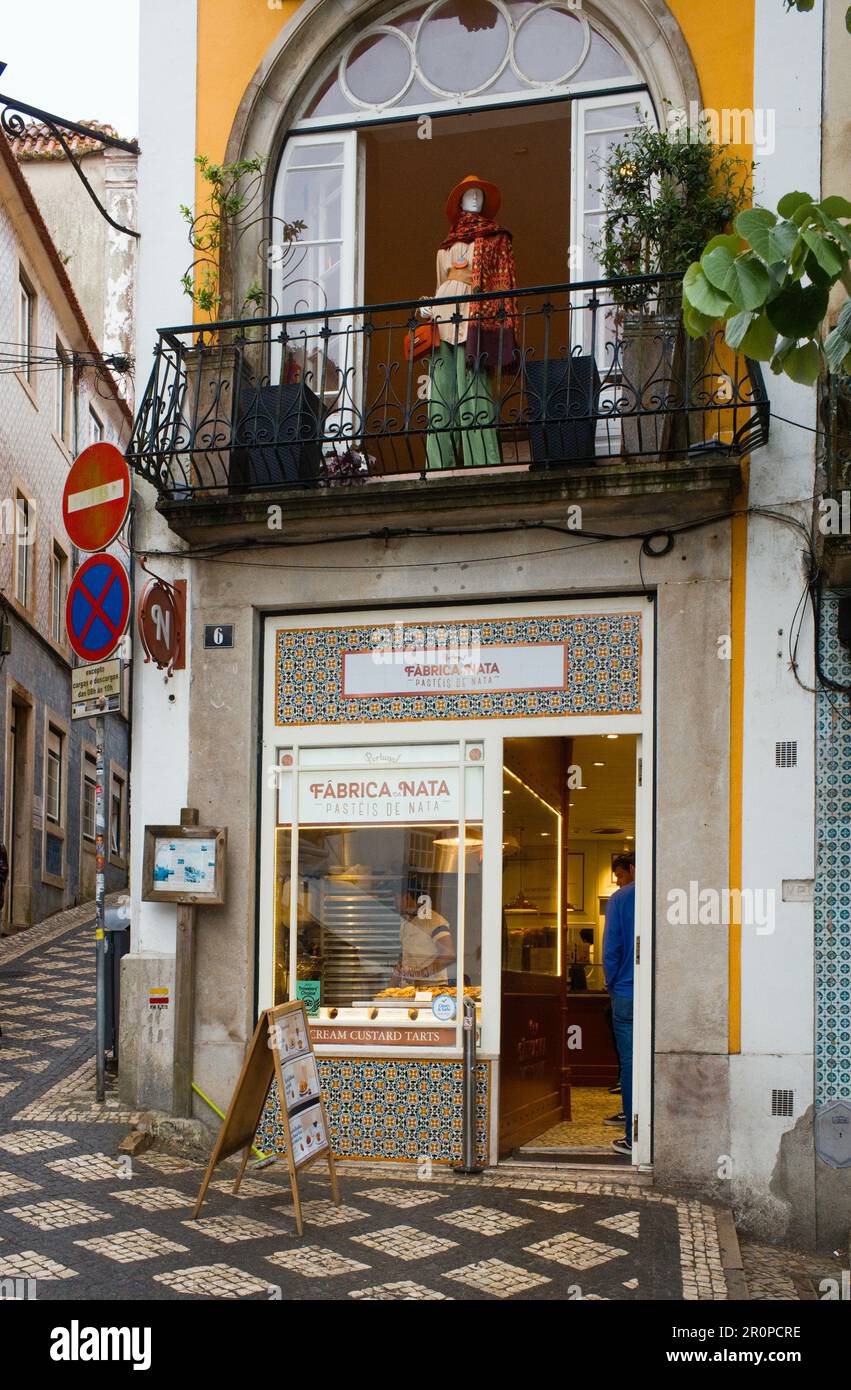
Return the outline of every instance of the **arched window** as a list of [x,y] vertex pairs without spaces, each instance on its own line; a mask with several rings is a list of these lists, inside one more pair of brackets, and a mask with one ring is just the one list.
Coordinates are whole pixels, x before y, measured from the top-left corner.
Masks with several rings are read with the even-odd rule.
[[642,86],[639,75],[612,42],[593,29],[578,4],[562,0],[433,0],[433,4],[402,7],[351,40],[322,80],[306,107],[301,125],[313,128],[343,120],[351,123],[479,105],[540,100],[613,84]]
[[643,79],[612,37],[596,30],[574,0],[432,0],[431,4],[397,7],[330,53],[325,68],[288,135],[273,192],[273,222],[300,220],[306,225],[296,254],[271,267],[272,304],[283,314],[416,297],[433,292],[434,249],[441,236],[442,206],[450,187],[473,171],[503,187],[503,214],[515,234],[520,275],[526,285],[593,277],[597,272],[592,247],[600,225],[600,165],[609,147],[640,119],[655,119]]

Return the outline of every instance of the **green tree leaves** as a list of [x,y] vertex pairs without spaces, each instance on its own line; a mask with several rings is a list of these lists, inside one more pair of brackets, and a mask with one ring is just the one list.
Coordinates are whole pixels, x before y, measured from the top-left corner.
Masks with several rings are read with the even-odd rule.
[[821,331],[833,287],[839,280],[851,291],[851,201],[836,194],[817,202],[808,193],[795,190],[779,200],[777,212],[758,207],[743,210],[735,219],[735,234],[713,237],[683,278],[683,308],[686,331],[694,338],[707,333],[706,318],[725,324],[725,340],[730,348],[771,364],[772,368],[803,384],[813,384],[822,370],[848,371],[851,364],[851,306],[845,304],[835,328],[822,343]]

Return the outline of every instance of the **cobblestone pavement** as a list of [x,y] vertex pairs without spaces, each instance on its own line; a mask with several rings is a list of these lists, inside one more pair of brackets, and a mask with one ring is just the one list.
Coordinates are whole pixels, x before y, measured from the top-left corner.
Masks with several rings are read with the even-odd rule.
[[[480,1178],[456,1178],[440,1168],[421,1180],[408,1168],[350,1163],[340,1166],[342,1205],[332,1204],[327,1174],[317,1166],[302,1177],[305,1238],[296,1235],[286,1167],[280,1164],[250,1169],[237,1198],[231,1192],[235,1161],[218,1170],[198,1222],[188,1219],[203,1171],[200,1159],[152,1149],[131,1161],[116,1154],[118,1142],[137,1118],[110,1093],[102,1106],[94,1099],[94,948],[89,909],[81,908],[0,945],[0,1278],[36,1279],[39,1299],[172,1299],[176,1298],[317,1299],[724,1300],[743,1291],[723,1270],[716,1207],[628,1183],[580,1181],[549,1173],[490,1170]],[[745,1267],[756,1298],[808,1298],[816,1265],[785,1262],[766,1246],[745,1247]]]

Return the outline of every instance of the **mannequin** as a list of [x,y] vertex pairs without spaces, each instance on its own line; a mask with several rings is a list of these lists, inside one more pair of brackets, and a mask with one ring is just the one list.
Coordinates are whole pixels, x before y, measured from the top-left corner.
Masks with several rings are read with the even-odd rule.
[[[498,466],[501,460],[497,431],[497,409],[491,386],[491,376],[512,364],[516,353],[517,312],[511,295],[500,299],[432,306],[423,311],[436,324],[441,342],[432,354],[430,372],[429,432],[426,457],[429,469],[456,467],[459,451],[465,466]],[[470,174],[453,189],[445,206],[451,230],[437,252],[437,300],[490,290],[511,290],[517,286],[510,232],[492,220],[502,200],[498,187]]]

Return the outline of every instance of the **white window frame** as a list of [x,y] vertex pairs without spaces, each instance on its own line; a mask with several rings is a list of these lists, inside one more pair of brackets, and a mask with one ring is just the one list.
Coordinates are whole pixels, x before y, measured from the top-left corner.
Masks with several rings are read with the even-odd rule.
[[[357,187],[358,145],[356,129],[292,135],[287,140],[275,181],[272,198],[272,242],[276,241],[274,229],[284,218],[286,176],[299,149],[336,145],[343,145],[343,157],[341,182],[339,303],[326,305],[328,310],[355,306],[360,300],[363,289],[356,276],[358,235],[358,192]],[[345,394],[359,400],[361,350],[357,337],[357,325],[354,319],[337,320],[341,335],[347,328],[353,332],[353,373],[348,379]],[[272,266],[270,273],[270,287],[273,302],[280,313],[287,266]],[[271,349],[270,381],[280,381],[282,345],[273,342]],[[335,412],[326,422],[325,428],[345,429],[345,410]],[[334,239],[322,238],[300,238],[298,246],[324,245]]]
[[[44,812],[45,820],[58,829],[63,828],[63,801],[66,777],[65,773],[66,751],[64,744],[65,737],[62,731],[48,722],[45,750],[45,783]],[[51,765],[56,765],[57,770],[55,792],[55,815],[53,812],[54,802],[51,792]]]
[[[604,207],[589,206],[588,181],[592,174],[599,179],[599,172],[586,168],[587,113],[615,107],[635,105],[641,110],[642,118],[658,123],[654,108],[646,89],[634,92],[576,98],[572,101],[570,190],[571,194],[571,241],[577,252],[571,279],[577,281],[591,278],[590,253],[586,242],[585,223],[588,216],[603,211]],[[619,121],[603,129],[624,136],[640,122],[625,125]],[[588,292],[580,292],[575,302],[585,304]],[[587,316],[581,314],[576,316],[581,319]]]
[[63,445],[67,445],[69,417],[71,356],[61,341],[57,336],[56,345],[57,366],[55,377],[54,420],[54,435]]
[[[55,887],[62,888],[66,887],[67,865],[67,842],[70,740],[68,723],[55,711],[45,706],[44,714],[43,741],[44,754],[42,784],[41,873],[42,881]],[[58,741],[59,766],[58,807],[58,819],[51,814],[51,803],[48,795],[50,762],[53,750],[51,744]],[[47,868],[47,843],[48,835],[61,842],[61,871],[57,874]]]
[[23,267],[19,265],[18,328],[19,351],[24,362],[20,375],[32,388],[34,341],[36,331],[37,297],[35,290]]
[[[35,506],[32,498],[18,486],[15,491],[14,519],[15,523],[15,559],[14,594],[17,604],[27,612],[32,612],[34,605],[34,587],[35,565],[34,561],[35,539],[24,540],[24,535],[30,538],[35,522]],[[26,526],[22,527],[22,514],[26,516]]]
[[[96,841],[96,794],[97,782],[96,761],[94,755],[84,747],[82,753],[82,774],[81,821],[81,839],[87,849],[90,845],[93,849]],[[86,789],[91,785],[92,800],[91,833],[86,829]]]
[[105,437],[104,424],[101,418],[90,404],[88,407],[89,429],[89,440],[90,444],[98,443],[103,441]]
[[[127,780],[125,770],[114,763],[110,762],[109,771],[109,800],[106,818],[107,822],[108,850],[109,863],[122,868],[126,862],[126,793]],[[117,820],[118,833],[116,843],[112,843],[116,818],[113,813],[116,788],[118,792],[119,808]]]
[[66,639],[64,629],[64,611],[67,588],[66,578],[67,574],[68,556],[55,538],[52,543],[51,554],[50,587],[50,635],[53,642],[58,645],[64,645]]

